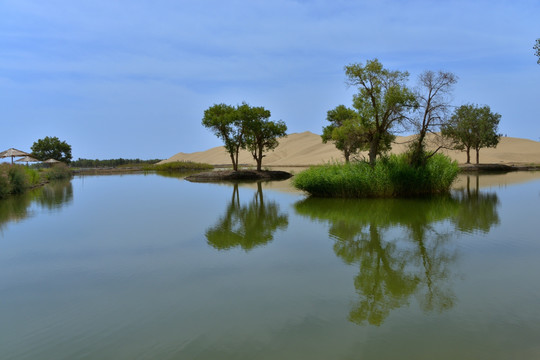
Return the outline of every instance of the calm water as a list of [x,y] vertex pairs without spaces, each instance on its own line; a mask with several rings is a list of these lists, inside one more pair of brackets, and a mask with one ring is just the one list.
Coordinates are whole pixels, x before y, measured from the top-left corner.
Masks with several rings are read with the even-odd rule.
[[452,196],[418,200],[348,200],[312,199],[289,188],[286,182],[267,184],[193,184],[178,178],[155,175],[135,175],[82,177],[0,202],[0,359],[473,359],[540,359],[540,174],[528,173],[516,181],[516,174],[462,178]]

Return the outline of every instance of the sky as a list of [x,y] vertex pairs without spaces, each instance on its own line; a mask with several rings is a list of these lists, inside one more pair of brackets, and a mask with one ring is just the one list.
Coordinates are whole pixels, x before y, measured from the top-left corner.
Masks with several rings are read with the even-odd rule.
[[344,66],[377,58],[386,68],[409,72],[409,86],[416,86],[418,75],[425,70],[454,72],[459,79],[453,90],[452,104],[456,106],[468,103],[491,106],[491,110],[502,115],[499,133],[540,141],[540,68],[532,48],[540,33],[540,0],[436,1],[252,0],[215,1],[211,0],[0,0],[0,151],[12,147],[28,152],[35,140],[54,135],[71,145],[73,158],[109,159],[116,158],[165,159],[179,152],[202,151],[222,143],[201,124],[204,110],[217,103],[236,105],[244,101],[253,106],[262,106],[271,111],[273,120],[284,120],[290,133],[309,131],[320,134],[326,123],[326,112],[341,104],[351,106],[356,89],[345,85]]

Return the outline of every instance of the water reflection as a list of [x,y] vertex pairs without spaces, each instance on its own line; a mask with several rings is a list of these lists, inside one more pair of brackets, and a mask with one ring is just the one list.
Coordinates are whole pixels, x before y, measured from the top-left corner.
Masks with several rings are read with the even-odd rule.
[[264,200],[261,182],[257,182],[257,189],[250,203],[243,205],[240,202],[238,184],[234,184],[231,200],[228,205],[224,214],[213,227],[207,229],[206,236],[208,243],[216,249],[223,250],[239,247],[246,251],[268,243],[273,240],[274,233],[278,229],[285,230],[288,225],[288,214],[279,211],[279,205],[273,201]]
[[456,300],[451,286],[453,275],[452,270],[457,254],[450,241],[457,232],[478,230],[487,231],[499,221],[497,210],[498,199],[496,193],[484,193],[467,189],[448,196],[427,199],[367,199],[361,200],[308,198],[295,204],[296,212],[313,220],[330,222],[329,234],[335,240],[334,252],[348,264],[358,264],[360,273],[353,280],[359,299],[349,313],[349,320],[357,324],[381,325],[392,310],[408,305],[411,296],[415,294],[422,310],[426,312],[441,312],[452,308]]
[[34,189],[22,194],[9,196],[4,199],[0,200],[0,230],[8,223],[14,221],[19,221],[32,215],[31,205],[36,204],[42,208],[49,210],[57,209],[73,201],[73,188],[70,180],[65,181],[57,181],[49,183],[42,187]]

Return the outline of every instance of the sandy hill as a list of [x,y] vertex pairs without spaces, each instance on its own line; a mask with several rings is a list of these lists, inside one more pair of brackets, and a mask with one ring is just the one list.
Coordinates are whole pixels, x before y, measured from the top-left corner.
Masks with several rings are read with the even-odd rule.
[[[281,139],[279,145],[273,152],[269,152],[263,160],[263,166],[303,166],[314,165],[334,161],[343,161],[343,154],[330,143],[323,144],[320,135],[309,132],[291,134]],[[502,137],[496,149],[480,149],[480,163],[532,164],[540,164],[540,142],[524,139],[508,137]],[[161,163],[177,161],[190,161],[206,163],[217,165],[231,165],[230,158],[224,147],[220,146],[205,151],[192,153],[178,153]],[[412,136],[397,137],[391,153],[399,153],[405,150]],[[242,151],[239,155],[240,164],[255,165],[255,161],[247,151]],[[456,151],[443,151],[448,155],[460,163],[465,163],[466,159],[465,153]],[[471,151],[471,161],[475,162],[475,152]],[[367,157],[367,152],[359,155]]]

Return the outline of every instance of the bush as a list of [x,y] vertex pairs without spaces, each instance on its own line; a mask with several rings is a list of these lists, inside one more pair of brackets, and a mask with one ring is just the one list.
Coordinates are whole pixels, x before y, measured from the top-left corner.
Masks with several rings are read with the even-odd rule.
[[24,166],[20,165],[12,165],[8,172],[8,178],[10,183],[11,189],[11,193],[18,193],[18,194],[22,193],[29,187],[29,183],[26,172]]
[[0,164],[0,199],[3,198],[9,194],[11,190],[8,173],[9,173],[10,165],[5,163],[4,164]]
[[25,167],[25,170],[29,185],[32,186],[38,185],[41,181],[41,177],[39,171],[36,170],[31,168]]
[[442,154],[438,154],[430,158],[424,166],[415,167],[410,165],[406,154],[392,155],[378,161],[372,168],[368,162],[363,162],[344,164],[331,164],[313,167],[298,174],[293,180],[293,185],[297,188],[318,197],[398,197],[417,196],[448,192],[459,171],[458,164]]
[[166,163],[153,165],[144,169],[151,170],[171,172],[176,171],[199,170],[206,170],[213,169],[213,166],[209,164],[192,162],[188,161],[177,161],[173,162]]
[[69,168],[66,164],[62,163],[57,163],[50,168],[48,169],[44,172],[45,177],[49,180],[55,180],[66,179],[71,178],[72,174],[71,170]]

